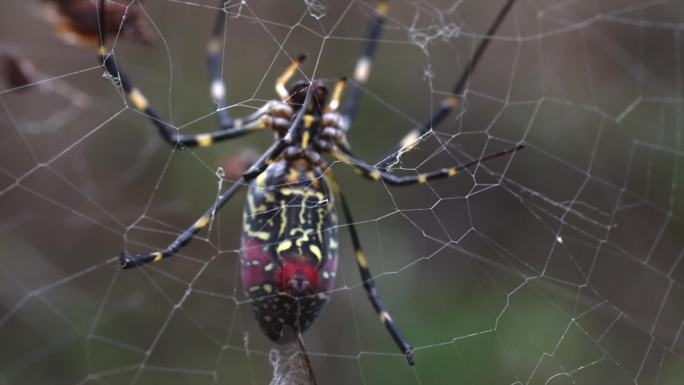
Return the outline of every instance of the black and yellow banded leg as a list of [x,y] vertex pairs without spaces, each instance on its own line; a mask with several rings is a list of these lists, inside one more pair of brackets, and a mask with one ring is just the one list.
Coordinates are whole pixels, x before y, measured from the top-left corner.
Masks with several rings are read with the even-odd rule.
[[286,87],[286,83],[288,82],[301,66],[306,57],[306,54],[300,54],[286,69],[277,79],[275,89],[277,93],[283,102],[288,101],[290,95]]
[[340,105],[340,101],[346,84],[346,78],[344,77],[339,79],[334,88],[331,99],[325,109],[325,113],[333,113],[337,111]]
[[372,64],[378,44],[378,40],[389,9],[389,4],[387,0],[378,0],[372,17],[369,24],[362,53],[356,62],[354,74],[354,81],[350,87],[348,101],[342,113],[347,122],[351,122],[354,118],[360,102],[362,91],[362,87],[366,84],[370,74]]
[[160,261],[175,254],[192,240],[193,237],[201,230],[208,226],[216,212],[224,206],[239,190],[243,185],[245,181],[241,179],[230,187],[203,215],[196,220],[194,224],[181,233],[169,246],[162,250],[157,251],[144,255],[130,256],[122,253],[119,258],[120,265],[124,269],[133,268],[153,262]]
[[127,98],[134,107],[146,115],[149,119],[158,129],[162,137],[171,145],[181,145],[187,147],[207,147],[217,142],[241,136],[254,131],[269,127],[271,123],[271,117],[265,115],[266,108],[262,108],[256,113],[244,119],[236,119],[228,126],[220,130],[203,133],[187,135],[178,134],[176,128],[159,116],[139,89],[133,86],[127,76],[117,65],[114,57],[106,52],[106,48],[100,47],[100,59],[109,75],[118,79]]
[[245,173],[241,179],[228,189],[226,193],[217,200],[193,225],[188,228],[173,242],[167,248],[145,255],[133,256],[129,256],[122,253],[119,258],[121,266],[125,269],[139,266],[153,262],[157,262],[175,254],[189,242],[197,233],[208,225],[215,213],[227,203],[232,198],[242,185],[250,181],[260,175],[273,161],[283,150],[287,146],[287,142],[283,138],[270,147],[251,168]]
[[403,154],[410,151],[420,142],[421,138],[440,123],[444,119],[449,115],[453,108],[455,108],[458,102],[458,98],[453,95],[442,100],[438,109],[428,120],[418,127],[413,129],[401,139],[399,143],[378,163],[378,167],[386,170],[399,160]]
[[212,145],[213,143],[237,137],[260,129],[267,128],[274,123],[270,117],[264,115],[268,110],[267,106],[262,107],[255,113],[243,119],[236,119],[231,124],[224,126],[219,130],[190,135],[180,135],[175,128],[164,119],[160,117],[150,104],[148,100],[138,88],[134,87],[125,72],[118,66],[114,57],[106,48],[104,31],[106,30],[104,12],[104,0],[100,0],[98,11],[100,23],[100,35],[101,45],[98,51],[98,58],[109,76],[118,79],[127,98],[134,107],[146,115],[149,119],[158,129],[163,138],[171,145],[182,145],[188,147],[198,146],[205,147]]
[[[193,225],[188,228],[173,242],[166,248],[146,255],[131,256],[121,253],[119,260],[123,269],[131,268],[162,260],[173,255],[190,242],[195,235],[209,224],[213,216],[219,210],[232,198],[242,185],[249,182],[261,174],[278,156],[286,146],[290,144],[293,133],[301,121],[306,111],[303,107],[297,113],[291,124],[285,137],[280,139],[270,147],[248,171],[244,174],[242,178],[227,190],[225,194],[218,199]],[[308,87],[304,105],[308,105],[311,100],[313,92],[311,87]]]
[[431,180],[442,179],[457,176],[459,172],[465,169],[479,164],[486,161],[511,154],[525,147],[521,144],[513,148],[488,155],[468,163],[457,166],[444,168],[416,175],[400,176],[394,175],[360,160],[353,155],[350,150],[337,147],[332,151],[333,156],[339,160],[354,167],[363,176],[373,181],[377,181],[381,180],[390,185],[403,185],[424,184]]
[[383,324],[400,350],[406,357],[408,364],[412,366],[416,364],[413,358],[413,348],[403,335],[388,312],[383,305],[380,298],[371,273],[368,267],[367,261],[363,252],[350,209],[344,196],[336,182],[334,182],[337,195],[342,207],[343,214],[348,225],[352,243],[355,253],[356,262],[366,291],[369,299],[374,309],[379,316],[380,320]]
[[[291,126],[286,137],[279,140],[275,143],[244,173],[242,178],[227,190],[225,194],[218,199],[193,225],[188,228],[173,242],[167,248],[145,255],[131,256],[121,253],[119,260],[122,268],[127,269],[162,260],[175,254],[182,248],[201,230],[209,224],[213,216],[219,210],[232,198],[242,185],[249,182],[260,175],[280,154],[290,142],[286,138],[290,137],[295,128],[298,126],[305,112],[305,109],[300,109]],[[306,97],[305,102],[310,102],[312,93],[310,88]]]
[[405,153],[413,149],[420,140],[422,136],[441,123],[458,104],[458,100],[457,96],[462,94],[475,69],[494,36],[514,4],[516,0],[508,0],[499,12],[487,31],[485,36],[476,48],[475,52],[455,84],[451,95],[442,100],[437,110],[421,125],[413,129],[401,139],[398,145],[378,163],[378,167],[385,169],[393,164]]
[[223,49],[226,18],[225,12],[223,12],[223,8],[224,0],[219,0],[219,6],[221,9],[216,17],[211,36],[207,42],[206,53],[206,62],[210,86],[211,95],[217,106],[217,116],[220,129],[233,125],[227,107],[227,90],[223,76],[223,66],[222,55]]

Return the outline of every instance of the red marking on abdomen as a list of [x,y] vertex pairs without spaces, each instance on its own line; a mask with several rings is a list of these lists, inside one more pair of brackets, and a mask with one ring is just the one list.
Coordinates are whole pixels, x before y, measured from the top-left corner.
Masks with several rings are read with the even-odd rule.
[[275,266],[269,271],[264,270],[268,264],[273,262],[273,258],[268,254],[263,251],[263,243],[251,238],[246,238],[242,244],[241,262],[242,260],[241,270],[242,282],[245,289],[254,286],[262,285],[264,283],[275,283],[275,274],[277,266]]
[[[296,295],[304,295],[318,292],[319,284],[319,274],[316,267],[306,262],[307,258],[295,258],[294,260],[283,262],[282,266],[278,271],[276,279],[279,290]],[[299,288],[296,284],[301,281],[306,287]]]

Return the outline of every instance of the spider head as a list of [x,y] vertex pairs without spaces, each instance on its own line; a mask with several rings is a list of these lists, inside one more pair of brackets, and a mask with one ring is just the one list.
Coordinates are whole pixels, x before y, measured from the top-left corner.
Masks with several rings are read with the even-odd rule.
[[[307,109],[312,114],[318,115],[322,114],[323,109],[325,105],[328,92],[327,88],[320,80],[314,80],[311,84],[315,92]],[[290,92],[289,104],[291,105],[294,110],[299,110],[304,102],[310,82],[303,80],[299,80],[291,87]]]

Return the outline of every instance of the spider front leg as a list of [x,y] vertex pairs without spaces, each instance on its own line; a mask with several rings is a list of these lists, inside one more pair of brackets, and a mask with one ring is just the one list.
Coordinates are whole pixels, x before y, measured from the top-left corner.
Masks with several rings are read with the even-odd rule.
[[[211,95],[217,106],[217,116],[220,128],[231,127],[232,123],[227,106],[227,91],[223,77],[222,58],[221,54],[224,43],[225,23],[226,18],[224,12],[219,12],[215,20],[213,29],[206,48],[206,60],[207,68],[210,84]],[[220,0],[218,5],[223,6],[225,0]]]
[[[157,127],[162,137],[171,145],[181,145],[185,147],[206,147],[218,142],[241,136],[248,133],[268,128],[279,130],[285,130],[288,126],[292,111],[285,103],[269,102],[247,117],[226,122],[226,118],[230,119],[225,108],[219,108],[219,115],[220,129],[203,133],[187,135],[178,134],[178,130],[164,119],[158,115],[140,89],[134,87],[128,77],[117,63],[112,53],[107,50],[106,45],[104,6],[104,0],[100,0],[98,8],[101,46],[98,51],[98,58],[109,76],[118,80],[127,98],[133,106],[147,116],[151,123]],[[214,98],[218,100],[219,106],[225,104],[225,88],[221,80],[221,73],[219,53],[221,45],[217,42],[223,29],[223,23],[220,15],[212,38],[211,38],[207,48],[208,62],[210,67],[211,87]]]
[[[402,155],[415,147],[422,136],[429,132],[433,127],[437,126],[451,113],[458,103],[457,95],[461,94],[494,36],[517,0],[507,0],[486,32],[485,36],[476,48],[474,53],[453,88],[452,95],[442,100],[437,110],[423,124],[408,132],[393,150],[385,156],[377,166],[385,170],[397,161]],[[357,61],[354,73],[354,82],[349,93],[349,98],[343,112],[338,126],[345,131],[349,129],[357,111],[361,97],[361,88],[368,80],[373,59],[377,50],[378,42],[389,7],[387,0],[378,0],[375,8],[375,12],[370,22],[362,54]]]
[[453,89],[452,94],[442,100],[437,110],[421,125],[413,129],[401,139],[399,143],[391,152],[386,155],[377,166],[383,169],[387,169],[397,162],[403,154],[413,149],[424,135],[437,126],[445,119],[458,104],[458,95],[462,94],[464,89],[476,67],[491,41],[492,36],[496,33],[509,12],[512,8],[516,0],[508,0],[506,2],[487,31],[485,36],[477,47],[473,56],[467,64],[464,71],[459,77]]
[[[300,123],[306,111],[306,108],[301,108],[291,123],[285,136],[277,141],[261,156],[257,162],[253,165],[244,173],[242,178],[229,188],[226,193],[222,196],[191,226],[178,236],[177,239],[164,249],[144,255],[130,256],[122,253],[119,259],[121,267],[125,269],[136,267],[150,263],[160,261],[173,255],[190,242],[197,233],[208,225],[215,214],[234,196],[243,184],[249,182],[259,176],[283,151],[287,146],[291,144],[293,132]],[[305,98],[304,105],[308,105],[311,101],[312,95],[312,89],[309,87]]]
[[388,0],[378,0],[368,27],[365,43],[361,55],[357,60],[354,73],[354,81],[349,92],[349,98],[342,115],[344,116],[345,126],[349,126],[354,118],[359,105],[362,93],[362,88],[366,83],[369,77],[372,64],[378,45],[378,38],[380,37],[389,7]]

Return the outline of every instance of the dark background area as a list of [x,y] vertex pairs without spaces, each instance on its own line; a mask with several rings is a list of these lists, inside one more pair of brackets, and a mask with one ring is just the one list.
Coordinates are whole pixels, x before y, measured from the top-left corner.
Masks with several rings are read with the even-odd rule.
[[[304,339],[320,384],[679,384],[684,374],[684,203],[683,126],[684,8],[679,1],[518,1],[462,95],[459,108],[398,165],[395,172],[408,174],[456,164],[524,142],[528,147],[509,158],[500,158],[456,178],[398,189],[361,179],[342,163],[332,165],[348,196],[382,300],[415,348],[416,368],[408,367],[372,310],[357,273],[346,226],[340,226],[340,268],[331,300]],[[0,85],[0,384],[267,384],[273,372],[268,357],[273,345],[258,329],[239,279],[239,241],[244,191],[220,211],[208,235],[204,233],[178,256],[145,268],[121,272],[115,260],[122,249],[135,254],[165,246],[200,215],[232,181],[220,182],[215,173],[249,148],[262,152],[274,139],[269,133],[256,134],[205,149],[177,150],[164,143],[144,116],[125,105],[119,90],[97,64],[95,48],[70,45],[57,38],[42,16],[42,1],[5,3],[0,16],[0,43],[35,63],[40,82],[20,89]],[[375,163],[409,130],[430,114],[448,93],[503,1],[392,1],[378,54],[349,138],[358,156]],[[274,80],[299,52],[309,53],[302,72],[332,86],[339,76],[351,76],[374,5],[372,1],[322,1],[326,13],[318,19],[308,14],[305,1],[231,1],[223,68],[233,116],[245,115],[274,96]],[[187,133],[215,129],[215,107],[209,95],[204,58],[205,43],[218,10],[214,1],[147,1],[142,4],[157,36],[149,47],[119,38],[114,45],[117,59],[162,115]],[[59,94],[66,87],[85,97],[76,104]]]

